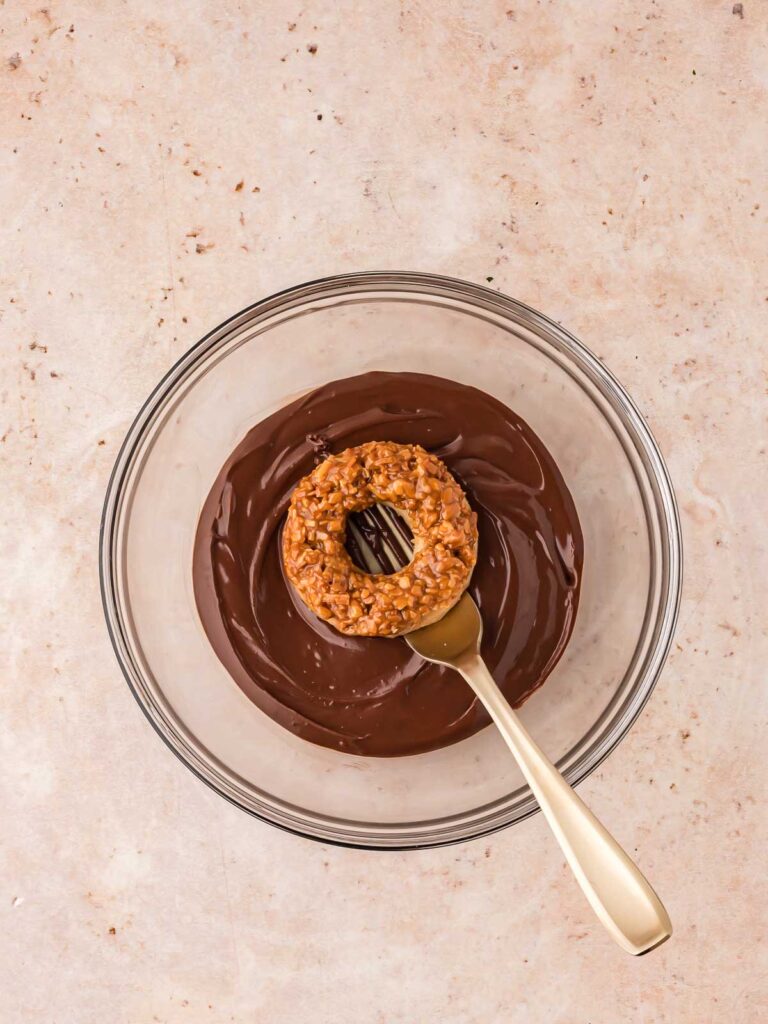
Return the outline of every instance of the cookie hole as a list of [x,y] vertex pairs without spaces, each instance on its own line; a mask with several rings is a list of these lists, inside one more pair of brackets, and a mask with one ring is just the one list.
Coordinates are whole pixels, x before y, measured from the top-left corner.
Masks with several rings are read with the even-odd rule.
[[349,515],[347,522],[345,547],[353,562],[359,569],[372,575],[391,575],[406,567],[412,559],[413,535],[404,518],[395,510],[388,506],[375,504],[363,510]]

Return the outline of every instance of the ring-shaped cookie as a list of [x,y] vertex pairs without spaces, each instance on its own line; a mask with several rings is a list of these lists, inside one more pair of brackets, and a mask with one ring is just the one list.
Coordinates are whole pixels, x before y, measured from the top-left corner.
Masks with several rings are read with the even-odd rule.
[[[344,634],[363,636],[395,636],[417,629],[441,618],[458,600],[468,585],[477,557],[477,519],[463,491],[442,461],[419,446],[388,442],[370,442],[329,456],[297,485],[292,495],[282,538],[283,561],[287,576],[306,607]],[[391,575],[370,575],[354,565],[345,547],[347,516],[377,503],[389,505],[404,518],[413,533],[413,557],[408,566]]]

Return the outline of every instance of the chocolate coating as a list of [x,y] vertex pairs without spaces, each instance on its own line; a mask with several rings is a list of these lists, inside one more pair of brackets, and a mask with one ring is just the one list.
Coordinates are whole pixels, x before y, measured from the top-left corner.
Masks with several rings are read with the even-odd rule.
[[463,739],[488,724],[489,718],[465,682],[452,670],[423,662],[401,639],[345,637],[309,613],[285,579],[280,552],[280,529],[293,488],[323,455],[374,440],[419,444],[438,455],[463,486],[479,520],[479,553],[470,588],[484,620],[483,656],[510,703],[517,707],[545,681],[568,642],[577,609],[583,558],[583,540],[573,501],[551,456],[533,431],[503,404],[474,388],[425,374],[373,372],[326,385],[284,407],[254,427],[227,460],[204,503],[194,544],[193,587],[202,624],[216,653],[240,687],[266,713],[299,736],[322,745],[352,753],[377,756],[415,754]]

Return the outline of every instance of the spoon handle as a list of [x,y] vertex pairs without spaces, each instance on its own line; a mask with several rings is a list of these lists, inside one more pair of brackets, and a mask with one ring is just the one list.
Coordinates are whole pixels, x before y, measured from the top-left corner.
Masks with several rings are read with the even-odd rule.
[[475,653],[466,655],[455,665],[487,709],[516,759],[578,882],[599,919],[616,942],[629,953],[637,955],[647,952],[667,939],[672,933],[671,922],[663,904],[633,861],[586,806],[531,738],[497,686],[481,657]]

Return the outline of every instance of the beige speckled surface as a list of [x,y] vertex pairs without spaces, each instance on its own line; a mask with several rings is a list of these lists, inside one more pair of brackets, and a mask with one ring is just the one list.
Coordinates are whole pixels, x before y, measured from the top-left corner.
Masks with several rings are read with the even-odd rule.
[[[601,5],[503,0],[289,2],[12,0],[0,6],[2,241],[2,581],[0,1017],[11,1024],[291,1022],[297,1024],[472,1024],[506,1020],[541,1024],[692,1023],[766,1020],[765,745],[768,460],[766,434],[768,11],[764,2],[611,0]],[[95,571],[101,498],[120,440],[140,403],[167,366],[205,331],[253,299],[292,283],[345,269],[426,269],[485,281],[559,318],[604,358],[637,398],[665,452],[678,490],[686,541],[687,575],[677,646],[651,703],[628,739],[583,786],[583,794],[639,859],[666,901],[678,929],[672,942],[640,961],[618,952],[593,920],[539,817],[483,843],[419,854],[375,855],[317,847],[252,821],[207,790],[169,754],[142,718],[118,671],[103,626]]]

